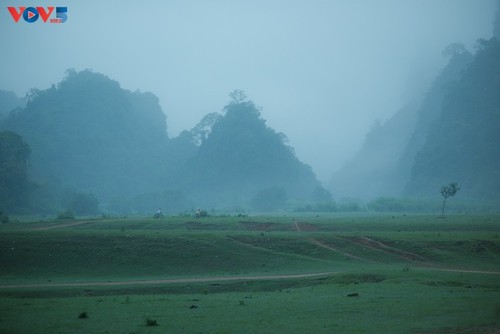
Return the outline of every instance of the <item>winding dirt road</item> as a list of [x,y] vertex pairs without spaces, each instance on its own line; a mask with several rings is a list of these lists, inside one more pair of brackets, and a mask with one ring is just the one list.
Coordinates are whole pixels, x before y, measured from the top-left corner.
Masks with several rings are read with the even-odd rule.
[[322,272],[318,273],[292,274],[275,275],[237,276],[225,276],[203,277],[171,279],[147,280],[119,281],[95,282],[85,282],[63,283],[24,284],[8,285],[0,285],[0,289],[36,288],[45,287],[71,287],[94,286],[116,286],[139,285],[173,284],[186,283],[203,283],[212,282],[243,281],[266,280],[293,279],[327,276],[339,273],[337,272]]
[[[275,275],[235,276],[216,276],[187,278],[144,280],[116,281],[80,282],[52,283],[28,284],[14,284],[0,285],[0,289],[46,288],[70,287],[107,286],[153,285],[168,284],[199,283],[238,281],[273,280],[288,279],[295,279],[328,276],[343,273],[341,272],[319,272],[317,273],[289,274]],[[386,245],[378,241],[363,236],[363,246],[367,246],[370,248],[375,248],[380,251],[381,249],[411,262],[419,262],[424,264],[423,259],[419,255],[400,250]],[[431,267],[422,266],[413,268],[417,270],[442,271],[449,272],[477,274],[500,275],[500,271],[493,271],[449,268],[433,264]],[[314,238],[306,238],[318,246],[357,260],[367,262],[376,262],[370,260],[361,258],[351,254],[343,252]],[[35,230],[49,230],[62,228],[85,224],[95,223],[92,221],[85,221],[83,222],[66,223],[32,229]],[[297,232],[302,232],[299,224],[294,223],[294,227]],[[358,244],[360,242],[353,242]]]

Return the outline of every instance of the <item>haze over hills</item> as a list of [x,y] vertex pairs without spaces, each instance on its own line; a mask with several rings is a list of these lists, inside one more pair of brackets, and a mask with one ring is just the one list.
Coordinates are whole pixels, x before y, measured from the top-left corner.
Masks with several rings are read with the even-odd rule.
[[333,174],[329,184],[329,188],[335,198],[347,197],[368,200],[381,196],[397,196],[405,182],[398,169],[400,159],[415,127],[418,101],[398,111],[394,116],[383,124],[376,122],[366,137],[364,144],[354,157],[347,162],[341,169]]
[[[70,70],[62,82],[46,90],[33,90],[25,108],[15,109],[0,125],[2,129],[17,132],[30,147],[29,172],[34,182],[53,194],[53,203],[66,192],[89,194],[116,211],[147,211],[159,206],[172,210],[182,210],[197,206],[225,207],[229,205],[244,207],[262,190],[276,189],[282,198],[273,209],[284,206],[288,197],[308,200],[312,192],[319,184],[310,168],[297,159],[292,148],[286,145],[286,137],[267,127],[254,103],[245,99],[242,92],[224,108],[224,114],[212,113],[203,118],[199,125],[171,140],[167,134],[166,118],[153,94],[123,90],[118,83],[101,74],[87,70],[79,72]],[[61,204],[51,203],[55,209]],[[272,191],[268,201],[273,201]]]
[[[222,113],[209,113],[192,129],[172,138],[168,137],[166,118],[154,94],[128,91],[104,75],[87,70],[79,72],[68,70],[65,80],[47,90],[32,90],[24,107],[24,100],[3,91],[4,117],[0,124],[0,129],[16,132],[29,147],[31,154],[27,160],[30,182],[25,182],[26,192],[33,193],[30,205],[50,211],[62,207],[67,194],[78,194],[97,199],[109,209],[116,211],[144,212],[158,206],[174,211],[200,206],[234,208],[258,208],[260,203],[274,203],[260,209],[273,210],[283,208],[291,201],[296,203],[327,202],[331,199],[328,194],[319,199],[314,196],[322,189],[310,167],[299,161],[284,135],[267,126],[257,106],[240,91],[233,92],[232,100],[224,108]],[[500,43],[494,38],[488,41],[480,40],[474,56],[459,44],[450,45],[445,51],[450,59],[422,100],[409,104],[383,124],[375,124],[358,154],[331,178],[330,189],[335,196],[361,198],[369,201],[381,196],[424,198],[438,197],[440,186],[458,181],[463,198],[494,201],[500,198],[500,152],[497,144],[500,140],[500,94]],[[22,143],[10,134],[7,139],[23,148]],[[19,196],[26,202],[28,196]]]
[[276,132],[265,124],[265,120],[261,118],[259,110],[253,102],[241,98],[232,100],[224,109],[224,115],[218,118],[214,123],[211,131],[201,143],[195,155],[187,161],[186,173],[188,188],[197,189],[199,201],[207,202],[201,198],[210,198],[212,202],[215,200],[232,201],[243,203],[248,200],[249,194],[256,194],[263,190],[276,188],[281,189],[290,197],[308,200],[315,188],[320,185],[310,167],[299,161],[295,155],[292,148],[286,144],[286,135]]
[[[428,0],[290,1],[286,0],[266,1],[192,1],[176,0],[155,2],[153,7],[136,2],[86,0],[69,3],[68,21],[61,25],[21,22],[15,23],[4,6],[0,39],[4,46],[0,66],[0,88],[13,91],[21,97],[31,88],[46,89],[62,80],[66,68],[81,70],[90,68],[119,82],[121,87],[130,90],[150,91],[158,97],[163,110],[168,116],[168,132],[171,137],[191,128],[206,114],[220,110],[227,102],[227,93],[236,88],[244,89],[256,104],[263,107],[262,116],[273,129],[286,133],[299,158],[311,166],[321,182],[327,182],[331,176],[361,145],[364,137],[376,118],[385,121],[425,89],[446,62],[439,54],[445,46],[458,40],[472,50],[477,37],[490,38],[495,0]],[[110,12],[119,17],[110,24]],[[162,15],[153,20],[152,11]]]
[[[75,212],[95,214],[101,209],[117,212],[147,212],[163,206],[167,212],[176,212],[200,206],[238,210],[277,210],[298,208],[336,210],[331,195],[317,180],[311,168],[297,158],[285,135],[268,126],[262,116],[263,110],[245,97],[243,91],[234,91],[228,104],[220,111],[210,109],[197,125],[173,138],[168,137],[166,116],[154,94],[126,90],[105,75],[88,70],[80,71],[69,70],[61,82],[45,90],[32,89],[24,100],[5,90],[0,92],[0,209],[52,212],[86,202]],[[418,199],[439,199],[440,186],[457,181],[461,187],[460,195],[463,199],[498,203],[500,199],[498,134],[499,130],[499,52],[500,10],[493,25],[496,39],[479,40],[472,53],[459,43],[452,44],[443,52],[449,60],[422,98],[413,98],[391,118],[382,124],[376,122],[366,137],[364,147],[333,176],[328,188],[337,200],[345,197],[363,200],[365,204],[382,196]],[[284,116],[294,98],[272,105]],[[309,148],[316,152],[323,143]],[[317,137],[323,135],[318,126]],[[358,91],[360,100],[366,96]]]
[[152,188],[158,191],[158,185],[164,183],[167,174],[155,166],[167,167],[167,153],[165,143],[167,139],[165,117],[155,96],[148,93],[130,92],[122,90],[117,82],[111,80],[103,75],[86,71],[79,72],[69,71],[67,77],[59,84],[47,90],[32,92],[26,107],[11,114],[3,123],[2,127],[21,134],[31,148],[30,164],[34,180],[42,184],[55,184],[94,194],[102,199],[108,199],[116,194],[145,191]]
[[500,198],[500,152],[498,144],[500,140],[500,43],[496,37],[489,40],[479,40],[476,53],[472,55],[459,44],[452,45],[445,50],[451,57],[448,64],[436,79],[418,107],[409,105],[384,124],[373,128],[367,136],[362,150],[341,170],[333,175],[330,185],[333,195],[344,195],[370,200],[383,196],[421,198],[438,198],[441,187],[455,181],[461,186],[460,197],[469,200],[486,201],[498,206]]
[[430,88],[421,100],[412,102],[400,110],[391,118],[383,124],[376,124],[367,135],[362,149],[340,170],[333,174],[330,184],[330,189],[335,196],[346,196],[368,200],[381,196],[401,196],[409,179],[415,156],[421,149],[426,140],[429,130],[438,119],[441,112],[441,105],[449,86],[458,79],[462,71],[472,59],[472,55],[464,49],[462,45],[454,44],[447,48],[447,55],[450,59],[448,64],[437,77]]
[[416,156],[409,181],[404,192],[413,196],[428,196],[439,189],[441,185],[451,182],[458,182],[462,188],[462,196],[466,198],[484,200],[500,200],[500,52],[500,43],[498,39],[494,38],[490,40],[478,42],[478,49],[473,60],[462,73],[458,81],[453,84],[445,94],[441,107],[440,117],[430,127],[425,143]]
[[[0,128],[18,133],[29,147],[31,154],[28,161],[30,181],[24,184],[33,194],[30,205],[50,211],[62,207],[67,194],[78,194],[97,199],[109,209],[118,212],[144,212],[160,205],[170,211],[188,209],[197,206],[236,208],[258,208],[260,203],[274,203],[260,209],[273,210],[283,208],[291,201],[296,203],[327,202],[331,199],[327,193],[319,199],[313,195],[322,189],[310,167],[298,160],[284,135],[267,126],[255,104],[245,98],[243,92],[237,90],[221,113],[209,113],[192,130],[182,132],[177,138],[169,138],[165,116],[154,94],[123,90],[117,82],[89,70],[78,72],[70,70],[62,82],[46,90],[32,90],[25,107],[21,107],[23,100],[6,93],[5,101],[16,108],[5,115]],[[474,56],[457,43],[446,49],[450,59],[422,100],[408,105],[383,124],[374,124],[361,151],[340,171],[333,176],[329,189],[335,196],[361,198],[369,201],[381,196],[408,196],[420,198],[438,197],[440,187],[451,182],[459,182],[463,198],[494,201],[500,197],[500,152],[497,144],[500,140],[500,103],[498,91],[500,74],[500,49],[498,40],[494,38],[489,41],[480,41]]]
[[17,108],[25,106],[26,100],[27,99],[18,97],[15,93],[9,91],[1,90],[0,91],[0,120],[8,116],[9,113],[13,110]]

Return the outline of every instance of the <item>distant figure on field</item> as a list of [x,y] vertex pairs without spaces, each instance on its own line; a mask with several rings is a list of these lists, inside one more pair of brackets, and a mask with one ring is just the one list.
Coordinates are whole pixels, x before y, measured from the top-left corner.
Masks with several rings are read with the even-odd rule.
[[154,218],[159,218],[163,217],[162,210],[161,212],[161,208],[158,209],[156,214],[154,214]]

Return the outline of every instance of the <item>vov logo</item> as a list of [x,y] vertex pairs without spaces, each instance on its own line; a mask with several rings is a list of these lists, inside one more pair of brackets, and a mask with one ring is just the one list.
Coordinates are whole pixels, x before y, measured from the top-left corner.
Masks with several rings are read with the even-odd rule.
[[[17,8],[15,7],[7,7],[14,21],[18,23],[21,17],[28,23],[32,23],[36,22],[40,17],[46,24],[48,20],[51,23],[62,23],[66,22],[67,18],[67,7],[58,7],[50,6],[45,8],[43,7],[24,7],[22,6]],[[55,8],[55,18],[50,18],[53,13]]]

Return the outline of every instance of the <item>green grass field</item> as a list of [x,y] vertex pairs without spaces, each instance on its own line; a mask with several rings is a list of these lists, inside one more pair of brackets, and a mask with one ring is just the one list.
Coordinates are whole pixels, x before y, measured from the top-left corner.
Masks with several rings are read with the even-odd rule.
[[347,215],[337,216],[300,216],[210,217],[206,218],[170,217],[160,220],[148,219],[104,219],[100,220],[20,222],[0,225],[0,333],[481,333],[500,333],[500,216],[471,215],[441,217],[417,215]]

